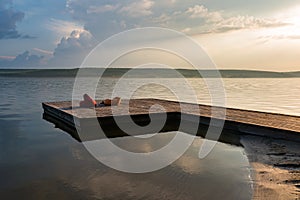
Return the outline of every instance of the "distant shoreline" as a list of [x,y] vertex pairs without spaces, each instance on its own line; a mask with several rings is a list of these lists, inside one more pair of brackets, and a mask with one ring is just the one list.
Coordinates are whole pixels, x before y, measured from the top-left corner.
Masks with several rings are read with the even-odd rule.
[[[176,71],[173,69],[155,68],[145,68],[143,69],[135,69],[134,74],[130,74],[126,77],[131,78],[178,78],[182,77],[189,78],[199,78],[203,77],[210,78],[219,78],[218,74],[220,73],[223,78],[300,78],[300,71],[288,72],[257,71],[253,70],[200,70],[200,74],[198,70],[184,69],[176,69]],[[80,68],[75,68],[73,69],[0,69],[0,77],[73,77],[75,78]],[[84,68],[83,73],[83,77],[94,77],[100,74],[104,77],[118,78],[123,76],[132,69],[130,68],[110,68],[106,69],[102,68]]]

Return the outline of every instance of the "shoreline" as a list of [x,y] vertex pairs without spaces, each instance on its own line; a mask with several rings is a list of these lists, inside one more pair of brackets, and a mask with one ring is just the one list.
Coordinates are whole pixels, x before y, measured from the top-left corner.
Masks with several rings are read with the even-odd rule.
[[254,136],[249,135],[241,137],[241,143],[244,148],[253,171],[252,176],[252,180],[254,181],[253,200],[263,200],[268,199],[272,200],[276,199],[281,200],[293,200],[300,199],[300,143],[291,141]]
[[[203,69],[199,70],[190,68],[178,68],[174,69],[164,68],[139,68],[117,67],[108,67],[110,68],[102,67],[95,68],[89,67],[82,67],[84,68],[46,69],[0,69],[0,77],[71,77],[76,78],[78,74],[81,77],[99,77],[118,78],[122,77],[131,70],[135,69],[135,74],[130,75],[125,77],[130,78],[182,78],[182,76],[186,78],[300,78],[300,71],[285,71],[281,72],[273,71],[266,71],[239,69]],[[179,77],[177,73],[182,74]],[[173,71],[176,70],[176,73]]]

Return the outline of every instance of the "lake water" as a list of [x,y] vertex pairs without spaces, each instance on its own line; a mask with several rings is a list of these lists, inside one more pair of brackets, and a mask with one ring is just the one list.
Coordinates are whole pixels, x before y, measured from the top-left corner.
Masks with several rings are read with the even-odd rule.
[[[204,140],[197,138],[185,154],[178,160],[169,166],[158,171],[144,174],[130,174],[117,171],[109,168],[100,163],[91,156],[83,146],[68,135],[42,119],[41,101],[49,101],[70,100],[72,96],[73,78],[6,78],[0,77],[0,177],[0,194],[3,199],[96,199],[251,199],[252,191],[248,161],[242,148],[226,144],[218,143],[213,151],[209,156],[202,160],[198,158],[199,147]],[[300,79],[224,79],[227,97],[227,106],[249,109],[299,115]],[[150,149],[155,148],[160,141],[168,141],[175,133],[163,133],[139,145],[129,137],[114,139],[114,143],[125,146],[134,147],[138,151],[143,151],[142,146],[146,146]],[[134,97],[152,97],[174,99],[170,92],[162,87],[151,85],[136,92]],[[200,103],[210,103],[209,96],[205,89],[205,83],[198,79],[190,79],[191,84],[198,88],[197,93]],[[104,79],[101,91],[98,96],[107,97],[115,79]],[[181,84],[175,79],[169,79],[170,84]]]

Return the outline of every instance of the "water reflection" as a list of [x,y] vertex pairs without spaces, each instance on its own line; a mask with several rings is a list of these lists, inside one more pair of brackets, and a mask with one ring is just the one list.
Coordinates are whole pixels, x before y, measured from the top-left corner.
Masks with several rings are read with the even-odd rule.
[[[226,144],[218,143],[213,151],[205,159],[201,160],[198,157],[199,149],[204,140],[198,137],[194,141],[192,146],[187,150],[183,156],[171,165],[158,171],[144,174],[129,174],[116,171],[99,164],[98,169],[89,178],[82,190],[89,189],[92,194],[99,195],[105,199],[117,199],[121,197],[124,199],[135,199],[139,198],[152,199],[251,199],[252,190],[249,180],[249,164],[242,148]],[[128,137],[111,139],[115,145],[133,152],[150,152],[169,142],[174,136],[176,132],[161,133],[147,140],[138,140],[133,137]],[[122,162],[123,158],[116,156],[112,149],[105,154],[106,159],[114,159]],[[75,155],[81,159],[86,160],[84,156],[80,156],[80,152],[76,151]]]
[[[82,145],[58,129],[54,129],[53,125],[41,119],[41,102],[48,101],[70,100],[72,96],[73,79],[37,78],[32,79],[26,78],[1,78],[0,83],[0,147],[0,194],[2,199],[51,199],[55,198],[62,199],[251,199],[251,186],[249,177],[249,164],[242,148],[225,144],[219,143],[210,155],[201,161],[198,157],[199,148],[204,140],[198,137],[183,156],[171,165],[158,171],[144,174],[129,174],[116,171],[105,166],[93,158]],[[299,79],[282,79],[278,80],[272,79],[225,79],[225,85],[227,89],[228,106],[295,114],[299,114]],[[125,149],[137,152],[149,152],[160,148],[174,137],[174,133],[164,133],[148,139],[139,139],[128,137],[113,139],[114,143]],[[136,93],[136,97],[153,97],[172,98],[169,93],[162,90],[147,88]],[[204,103],[209,101],[199,80],[190,80],[193,84],[197,85],[200,101]],[[98,97],[109,97],[110,88],[106,87]],[[104,79],[107,85],[111,85],[115,80]],[[114,154],[111,152],[107,159],[113,158]],[[171,83],[177,84],[172,78]],[[159,90],[159,94],[154,92]]]

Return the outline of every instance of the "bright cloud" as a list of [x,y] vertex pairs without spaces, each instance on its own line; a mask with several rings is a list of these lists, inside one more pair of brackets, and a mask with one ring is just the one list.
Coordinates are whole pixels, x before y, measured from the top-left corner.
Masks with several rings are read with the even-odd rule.
[[33,50],[40,53],[47,55],[53,55],[53,52],[51,51],[46,50],[38,48],[34,48],[31,50]]
[[276,19],[256,18],[252,16],[237,16],[235,17],[231,17],[218,22],[211,30],[211,32],[224,32],[236,30],[246,29],[250,29],[269,28],[280,27],[289,25],[289,23],[282,22]]
[[[102,35],[106,35],[106,37],[124,30],[136,27],[151,26],[161,26],[178,30],[184,30],[185,33],[196,34],[220,33],[225,32],[246,29],[254,29],[278,27],[287,25],[288,24],[277,19],[267,18],[260,18],[252,16],[234,15],[221,10],[212,11],[203,5],[196,5],[178,8],[176,6],[168,9],[164,2],[156,3],[151,0],[134,1],[129,3],[127,1],[119,2],[115,4],[106,4],[102,5],[98,3],[93,6],[86,6],[81,0],[68,0],[68,7],[75,19],[84,23],[84,27],[92,33],[96,37],[102,40],[103,39]],[[96,2],[93,0],[88,0],[88,2]],[[172,4],[177,4],[175,0]]]
[[15,56],[0,56],[0,59],[7,60],[12,60],[16,58]]
[[190,14],[190,18],[204,18],[209,21],[216,22],[222,21],[223,19],[220,12],[210,12],[207,8],[202,5],[196,5],[193,7],[191,7],[187,9],[185,13]]
[[274,28],[272,29],[264,30],[258,38],[262,44],[263,43],[269,42],[273,40],[300,40],[300,6],[294,8],[290,9],[289,9],[285,12],[283,12],[276,16],[278,18],[284,19],[288,25],[288,26]]
[[54,51],[53,56],[54,57],[50,60],[48,65],[54,67],[59,65],[68,66],[79,66],[83,60],[86,55],[94,48],[97,43],[95,41],[94,37],[88,31],[82,30],[73,30],[69,36],[67,36],[63,37],[59,43]]
[[140,0],[142,1],[137,1],[130,4],[121,8],[119,11],[120,13],[124,13],[131,17],[136,17],[147,16],[153,14],[152,10],[150,9],[153,7],[154,3],[154,1],[148,0]]
[[68,21],[56,19],[51,18],[53,19],[50,19],[46,25],[46,26],[49,30],[54,32],[61,37],[64,36],[68,35],[74,30],[78,30],[82,31],[84,30],[83,26],[75,22]]
[[[204,34],[213,33],[220,33],[245,29],[252,29],[269,28],[280,27],[289,25],[289,23],[283,22],[277,19],[271,18],[259,18],[252,16],[244,16],[240,15],[236,16],[229,16],[224,14],[220,11],[211,11],[207,8],[202,5],[196,5],[185,10],[185,14],[188,14],[191,19],[197,19],[201,18],[206,22],[194,26],[194,30],[198,28],[198,33],[206,33]],[[192,28],[182,30],[190,30],[187,32],[192,32]]]

